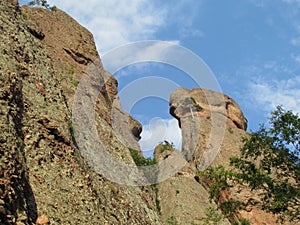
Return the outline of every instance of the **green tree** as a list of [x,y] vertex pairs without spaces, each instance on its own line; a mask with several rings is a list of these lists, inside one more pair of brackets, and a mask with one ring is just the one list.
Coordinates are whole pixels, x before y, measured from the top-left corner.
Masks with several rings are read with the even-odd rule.
[[50,5],[48,4],[46,0],[34,0],[32,1],[31,1],[27,4],[31,6],[32,6],[36,5],[40,7],[44,7],[48,9],[50,9]]
[[[300,222],[300,189],[299,185],[300,171],[300,119],[298,114],[295,114],[291,111],[285,111],[282,107],[278,106],[276,110],[272,111],[268,129],[263,124],[258,131],[254,132],[243,138],[244,145],[241,150],[241,156],[230,158],[231,164],[235,169],[226,169],[222,166],[214,167],[210,167],[198,174],[202,177],[202,181],[208,185],[210,193],[210,199],[214,199],[225,216],[229,219],[234,218],[237,210],[248,205],[259,205],[262,209],[275,214],[279,216],[279,219],[293,221],[295,224]],[[230,190],[236,183],[255,191],[260,194],[260,200],[248,199],[248,202],[239,202],[231,198],[224,202],[219,201],[220,196],[223,191]],[[242,221],[236,223],[247,224],[249,221]]]
[[259,204],[264,209],[275,214],[279,215],[281,219],[287,218],[292,221],[300,221],[300,189],[299,185],[300,171],[300,163],[299,159],[300,151],[300,120],[299,116],[291,111],[285,111],[282,107],[278,106],[276,110],[272,112],[270,120],[270,125],[267,129],[263,124],[258,131],[251,134],[243,140],[245,144],[241,150],[241,157],[237,157],[231,158],[231,163],[238,171],[235,176],[239,183],[248,185],[253,190],[258,190],[261,195],[261,201],[257,202],[249,201],[249,204]]

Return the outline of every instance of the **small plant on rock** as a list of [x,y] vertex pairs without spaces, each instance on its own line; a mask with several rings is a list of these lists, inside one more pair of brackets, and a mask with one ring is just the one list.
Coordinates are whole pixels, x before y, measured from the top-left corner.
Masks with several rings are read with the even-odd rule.
[[48,4],[46,0],[35,0],[31,1],[27,4],[30,6],[39,6],[41,8],[43,7],[47,9],[50,9],[50,5]]

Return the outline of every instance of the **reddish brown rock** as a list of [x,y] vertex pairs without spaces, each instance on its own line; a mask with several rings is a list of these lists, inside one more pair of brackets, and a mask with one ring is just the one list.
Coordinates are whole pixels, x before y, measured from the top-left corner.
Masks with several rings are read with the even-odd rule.
[[36,224],[42,225],[47,224],[50,222],[49,218],[45,215],[39,215],[36,221]]

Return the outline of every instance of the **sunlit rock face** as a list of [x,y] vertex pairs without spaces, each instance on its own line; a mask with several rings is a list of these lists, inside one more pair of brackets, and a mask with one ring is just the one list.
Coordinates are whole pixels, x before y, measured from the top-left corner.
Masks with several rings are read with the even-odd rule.
[[[179,206],[175,203],[180,202],[181,210],[188,210],[189,207],[196,208],[199,214],[204,213],[206,207],[215,207],[214,205],[200,198],[205,194],[200,194],[202,186],[207,187],[203,181],[194,186],[194,182],[199,181],[196,171],[202,170],[210,166],[217,166],[221,165],[226,168],[230,168],[230,158],[240,154],[240,150],[243,145],[242,141],[242,137],[247,136],[247,120],[237,103],[227,95],[209,90],[200,88],[189,90],[183,88],[179,88],[170,96],[170,112],[178,121],[182,131],[182,144],[183,148],[182,153],[185,157],[187,161],[186,165],[170,180],[159,184],[158,192],[162,199],[167,198],[162,205],[166,215],[171,216],[172,214],[177,215],[180,221],[188,219],[194,223],[199,222],[197,215],[186,218],[177,211]],[[238,211],[243,218],[247,218],[251,224],[276,224],[276,218],[270,213],[264,211],[258,207],[251,207]],[[225,191],[221,193],[221,198],[225,201],[231,198],[245,201],[254,196],[259,196],[259,193],[255,193],[250,190],[245,189],[239,192],[238,187],[235,187],[229,192]],[[194,199],[189,199],[188,193],[193,193]],[[226,219],[222,224],[230,223]],[[164,154],[168,155],[171,153],[167,152]],[[200,200],[202,203],[195,203]],[[181,186],[182,182],[186,184]]]
[[188,90],[183,88],[179,88],[170,96],[170,113],[176,118],[177,118],[182,131],[182,151],[186,154],[187,160],[196,163],[198,169],[205,168],[211,164],[220,151],[225,139],[228,130],[240,130],[239,132],[244,133],[247,128],[247,120],[237,103],[231,98],[224,94],[205,89],[196,88],[198,89]]
[[[96,93],[96,104],[91,106],[93,114],[89,119],[95,124],[97,136],[93,137],[99,139],[111,156],[125,164],[135,165],[128,148],[134,145],[138,148],[137,140],[141,129],[140,124],[123,112],[121,108],[113,103],[117,97],[117,81],[113,76],[104,70],[95,46],[92,34],[60,9],[53,11],[40,8],[19,7],[16,0],[1,0],[0,5],[0,105],[0,143],[0,224],[160,224],[157,210],[149,195],[142,192],[139,187],[124,186],[110,181],[90,163],[94,158],[83,158],[78,147],[80,143],[74,137],[74,132],[78,132],[72,118],[74,97],[84,75],[91,75],[89,80],[92,88],[85,93],[86,105],[90,100],[89,93]],[[118,131],[113,126],[112,108],[118,109],[118,118],[124,130]],[[95,166],[106,161],[102,158]],[[112,173],[119,173],[111,166]],[[96,151],[95,157],[99,157]]]
[[193,114],[199,116],[208,116],[213,113],[217,113],[222,115],[228,119],[228,121],[226,121],[230,127],[237,128],[241,129],[246,131],[247,127],[247,120],[242,111],[238,105],[233,99],[226,95],[221,93],[212,91],[207,89],[196,88],[192,90],[182,88],[178,88],[170,97],[170,112],[174,117],[179,119],[179,123],[181,118],[189,116]]

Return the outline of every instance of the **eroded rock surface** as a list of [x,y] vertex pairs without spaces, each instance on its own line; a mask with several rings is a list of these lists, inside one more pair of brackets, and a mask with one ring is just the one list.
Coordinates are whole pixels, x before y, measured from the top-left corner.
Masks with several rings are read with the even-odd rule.
[[[159,204],[161,219],[165,224],[171,223],[172,220],[174,224],[198,224],[203,224],[205,219],[207,218],[207,209],[212,208],[216,211],[219,216],[221,213],[217,208],[216,204],[215,204],[209,200],[209,194],[205,188],[194,178],[197,172],[193,166],[190,163],[186,162],[180,170],[175,175],[164,181],[157,184],[157,203]],[[181,154],[173,148],[168,142],[158,145],[155,149],[154,155],[159,163],[170,158],[174,155]],[[228,225],[230,224],[227,219],[221,219],[218,224]],[[172,163],[177,163],[173,159]]]
[[[239,107],[235,101],[226,95],[206,89],[198,89],[188,90],[183,88],[179,88],[170,96],[170,113],[178,120],[182,130],[182,148],[186,155],[188,161],[193,161],[200,170],[210,165],[219,153],[227,138],[229,131],[238,130],[237,132],[244,134],[247,128],[247,120]],[[225,158],[223,162],[227,162]]]
[[[186,214],[193,215],[191,218],[195,218],[194,223],[201,224],[197,218],[189,208],[191,204],[199,212],[200,217],[205,218],[204,211],[209,207],[214,206],[198,197],[200,192],[206,195],[209,188],[208,184],[200,180],[196,172],[203,170],[209,166],[217,166],[221,165],[230,170],[230,158],[240,154],[240,150],[243,145],[242,141],[242,137],[246,136],[247,120],[237,103],[231,98],[226,95],[209,90],[203,89],[198,89],[188,90],[183,88],[179,88],[170,96],[170,113],[177,118],[182,130],[182,153],[185,157],[187,161],[185,167],[169,180],[158,185],[158,192],[163,200],[165,199],[162,204],[162,209],[166,210],[166,215],[171,216],[173,214],[177,216],[178,220],[183,221],[189,220],[183,215],[178,210],[179,205]],[[236,216],[238,218],[244,218],[250,221],[251,224],[269,224],[277,224],[277,219],[273,214],[269,213],[258,207],[249,207],[245,209],[241,209]],[[220,201],[226,201],[231,198],[245,202],[251,198],[259,198],[259,193],[251,191],[245,187],[240,191],[238,187],[234,187],[230,193],[227,189],[221,193]],[[183,199],[178,200],[180,196],[190,192],[194,199],[189,199],[189,194]],[[186,185],[181,185],[182,181]],[[181,224],[189,224],[183,222]]]
[[[94,74],[99,81],[94,89],[100,92],[95,107],[94,119],[98,134],[105,148],[117,160],[133,165],[134,163],[126,145],[118,136],[112,126],[111,115],[114,100],[117,96],[117,82],[110,74],[103,69],[91,34],[65,13],[59,10],[53,11],[36,8],[30,8],[26,6],[19,8],[17,1],[3,0],[0,3],[0,81],[0,124],[1,128],[0,139],[1,144],[0,155],[0,224],[32,224],[36,223],[69,224],[160,224],[155,204],[151,201],[139,187],[122,186],[108,180],[88,165],[78,149],[74,134],[75,127],[72,123],[72,109],[75,91],[79,85],[83,74]],[[135,131],[129,133],[134,141],[140,131],[139,125],[130,117],[127,128]]]

